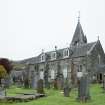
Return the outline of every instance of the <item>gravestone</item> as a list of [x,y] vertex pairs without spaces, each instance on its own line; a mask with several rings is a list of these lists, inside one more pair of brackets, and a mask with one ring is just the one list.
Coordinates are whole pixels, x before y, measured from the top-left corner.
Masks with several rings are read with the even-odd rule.
[[0,96],[5,96],[6,94],[6,90],[4,88],[0,87]]
[[8,74],[5,78],[5,87],[8,88],[10,87],[11,83],[11,79],[9,75]]
[[53,83],[54,85],[54,89],[57,90],[58,88],[57,79],[55,79]]
[[23,86],[23,85],[20,79],[18,79],[16,83],[17,87],[19,88]]
[[64,75],[60,74],[59,75],[56,80],[57,80],[57,85],[58,89],[62,90],[63,88],[64,81],[63,76]]
[[78,80],[78,98],[76,98],[80,101],[87,102],[85,101],[90,100],[89,87],[89,83],[88,76],[84,76],[79,79],[81,80]]
[[31,87],[35,89],[37,88],[37,83],[39,79],[38,73],[37,72],[33,72],[35,73],[32,75],[31,83]]
[[64,96],[66,97],[70,97],[69,96],[71,89],[70,84],[67,79],[65,79],[64,84],[64,90],[63,88],[64,92]]
[[103,88],[105,92],[105,73],[103,76]]
[[29,78],[29,73],[27,69],[25,69],[27,70],[23,72],[23,84],[24,88],[29,88],[30,86],[30,84],[29,81],[30,83]]
[[25,78],[24,82],[24,86],[25,88],[29,88],[29,79],[27,78]]
[[36,84],[35,77],[32,77],[31,82],[31,87],[34,88],[36,87],[36,85],[35,82]]
[[37,93],[44,94],[43,81],[41,78],[39,81],[38,79],[37,86]]
[[31,73],[31,82],[30,80],[31,84],[31,88],[35,88],[35,72],[33,70]]

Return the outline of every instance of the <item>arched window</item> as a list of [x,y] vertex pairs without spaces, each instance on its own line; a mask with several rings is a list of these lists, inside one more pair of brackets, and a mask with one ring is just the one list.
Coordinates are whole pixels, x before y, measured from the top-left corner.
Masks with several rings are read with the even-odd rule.
[[99,53],[98,55],[98,63],[99,65],[101,61],[101,57]]

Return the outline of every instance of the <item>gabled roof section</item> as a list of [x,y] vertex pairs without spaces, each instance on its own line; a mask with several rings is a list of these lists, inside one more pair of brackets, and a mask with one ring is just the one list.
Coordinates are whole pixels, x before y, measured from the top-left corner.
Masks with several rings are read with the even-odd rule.
[[76,27],[76,29],[74,33],[73,38],[71,44],[71,46],[76,46],[77,44],[80,45],[86,43],[87,43],[87,39],[83,32],[82,27],[80,23],[80,21],[78,21],[78,23]]
[[91,43],[85,44],[78,46],[73,47],[72,49],[73,51],[72,58],[76,57],[85,56],[86,56],[87,53],[91,53],[92,50],[95,46],[97,42],[93,42]]

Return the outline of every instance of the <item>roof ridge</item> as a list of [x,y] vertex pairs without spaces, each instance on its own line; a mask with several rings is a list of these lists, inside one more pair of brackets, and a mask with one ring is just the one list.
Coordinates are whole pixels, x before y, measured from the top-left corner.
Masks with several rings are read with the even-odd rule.
[[92,47],[91,47],[89,51],[87,51],[87,54],[90,54],[94,47],[95,47],[97,43],[96,41]]

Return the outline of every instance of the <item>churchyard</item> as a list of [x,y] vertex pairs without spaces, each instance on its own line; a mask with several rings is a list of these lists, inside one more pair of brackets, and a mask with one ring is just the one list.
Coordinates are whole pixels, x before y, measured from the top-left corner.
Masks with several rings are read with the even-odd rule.
[[[105,92],[103,90],[102,85],[96,84],[92,84],[90,87],[91,100],[87,101],[86,103],[84,102],[77,101],[76,99],[78,95],[78,93],[77,89],[73,89],[71,92],[69,97],[64,97],[63,92],[62,90],[56,90],[51,88],[49,89],[44,89],[46,94],[46,97],[41,98],[36,100],[34,100],[27,102],[18,102],[20,101],[14,102],[10,101],[8,102],[2,101],[1,100],[0,105],[60,105],[58,104],[63,105],[82,105],[80,104],[87,105],[104,105],[105,103]],[[12,96],[18,95],[16,94],[18,93],[34,93],[37,91],[33,89],[18,88],[15,86],[11,86],[10,88],[5,91],[7,91],[7,95]]]
[[[3,71],[10,70],[12,69],[6,69],[4,65],[4,69],[1,65],[1,76],[0,95],[0,105],[36,105],[57,105],[61,104],[62,105],[81,105],[81,103],[84,105],[104,105],[105,101],[105,78],[103,78],[103,82],[99,83],[99,81],[92,82],[89,77],[90,77],[89,73],[87,73],[77,72],[77,85],[73,84],[73,81],[69,81],[69,80],[67,77],[67,72],[63,72],[63,74],[64,78],[62,80],[62,76],[60,73],[58,68],[58,71],[55,80],[52,74],[53,79],[52,79],[49,80],[48,75],[47,69],[46,68],[45,77],[44,75],[42,71],[41,70],[40,78],[35,79],[34,77],[36,77],[33,71],[30,79],[29,72],[29,71],[28,67],[25,71],[27,72],[14,72],[16,73],[15,78],[13,77],[11,77],[11,73],[10,72],[6,72],[6,73]],[[4,61],[6,62],[10,62],[4,59],[1,62],[1,64],[9,64],[8,67],[9,68],[10,63],[4,63]]]

